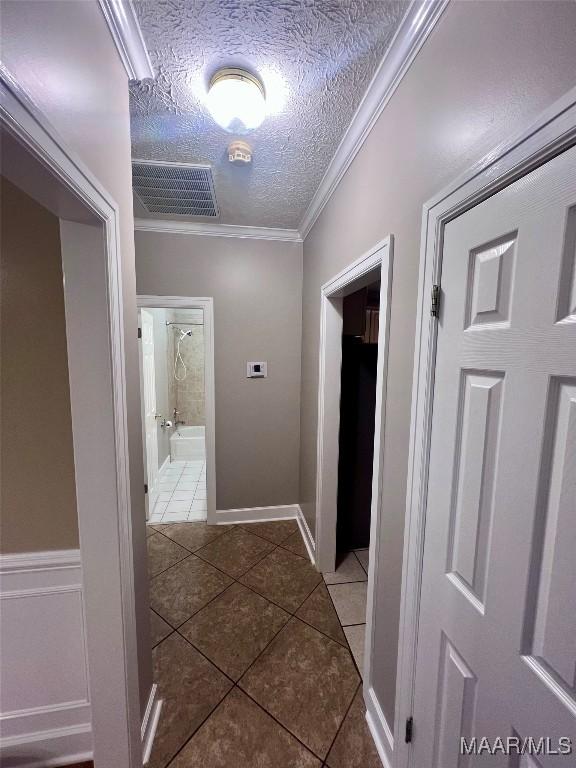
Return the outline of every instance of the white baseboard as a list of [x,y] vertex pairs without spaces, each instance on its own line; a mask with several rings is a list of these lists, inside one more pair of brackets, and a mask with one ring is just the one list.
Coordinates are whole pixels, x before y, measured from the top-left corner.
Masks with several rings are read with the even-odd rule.
[[2,710],[0,714],[0,762],[13,763],[21,768],[70,764],[92,758],[91,710],[89,695],[81,561],[79,549],[0,555],[0,596],[2,615],[0,630],[0,643],[2,647]]
[[315,566],[315,542],[299,504],[277,506],[244,508],[225,510],[216,510],[217,517],[216,524],[228,524],[258,522],[268,522],[289,519],[296,519],[311,562]]
[[19,768],[49,768],[70,765],[92,760],[93,756],[92,735],[91,724],[87,725],[43,731],[35,734],[28,734],[18,738],[2,738],[0,750],[0,764],[7,767],[13,765]]
[[256,522],[263,522],[287,519],[294,519],[298,517],[298,505],[283,505],[279,506],[259,507],[222,510],[216,510],[216,524],[226,524]]
[[315,542],[312,536],[310,529],[299,504],[297,506],[297,517],[296,517],[302,537],[304,541],[310,559],[313,565],[315,565]]
[[370,687],[364,696],[367,709],[366,714],[366,718],[370,732],[384,768],[392,768],[394,742],[393,733],[378,702],[373,688]]
[[146,765],[149,760],[163,702],[163,701],[157,698],[158,689],[157,684],[153,684],[151,688],[149,697],[141,728],[143,751],[143,764]]
[[158,471],[158,476],[159,478],[170,463],[171,459],[170,453],[168,453],[168,454]]

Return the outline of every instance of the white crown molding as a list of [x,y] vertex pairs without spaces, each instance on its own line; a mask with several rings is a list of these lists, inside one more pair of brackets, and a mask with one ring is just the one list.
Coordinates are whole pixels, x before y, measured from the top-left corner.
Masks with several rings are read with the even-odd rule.
[[128,80],[136,80],[153,79],[155,75],[137,17],[131,0],[99,0],[99,4],[103,13],[119,54],[128,76]]
[[450,0],[413,0],[355,113],[353,118],[340,143],[299,226],[300,233],[303,239],[308,235],[318,217],[366,139],[372,128],[398,86],[422,46],[448,4]]
[[293,242],[299,243],[303,240],[298,230],[247,226],[203,223],[184,221],[145,219],[139,218],[134,221],[135,230],[140,231],[170,233],[203,236],[215,236]]

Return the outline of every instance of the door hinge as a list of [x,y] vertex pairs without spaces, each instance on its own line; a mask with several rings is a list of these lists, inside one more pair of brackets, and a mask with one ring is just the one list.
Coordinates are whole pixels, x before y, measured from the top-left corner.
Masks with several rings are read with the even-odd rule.
[[142,331],[141,327],[138,327],[138,339],[141,339],[142,337]]
[[440,310],[441,294],[441,290],[440,285],[436,284],[432,286],[431,297],[431,317],[439,317]]
[[144,493],[147,494],[148,492],[148,484],[144,484]]
[[413,736],[413,717],[409,717],[406,721],[405,732],[405,743],[411,743]]

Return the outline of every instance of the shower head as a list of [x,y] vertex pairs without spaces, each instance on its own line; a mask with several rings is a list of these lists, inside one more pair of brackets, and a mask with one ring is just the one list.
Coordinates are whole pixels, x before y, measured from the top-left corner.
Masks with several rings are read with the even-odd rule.
[[180,329],[180,340],[182,340],[187,336],[192,336],[192,331],[190,330],[184,330]]

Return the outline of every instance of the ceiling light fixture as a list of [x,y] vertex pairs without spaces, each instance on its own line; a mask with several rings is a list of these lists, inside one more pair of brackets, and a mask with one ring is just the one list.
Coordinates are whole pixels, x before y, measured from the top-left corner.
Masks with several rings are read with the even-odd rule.
[[264,88],[261,82],[256,77],[244,70],[227,68],[218,71],[211,79],[208,94],[207,106],[214,119],[221,127],[230,132],[245,133],[258,127],[263,121],[266,114],[266,105]]

